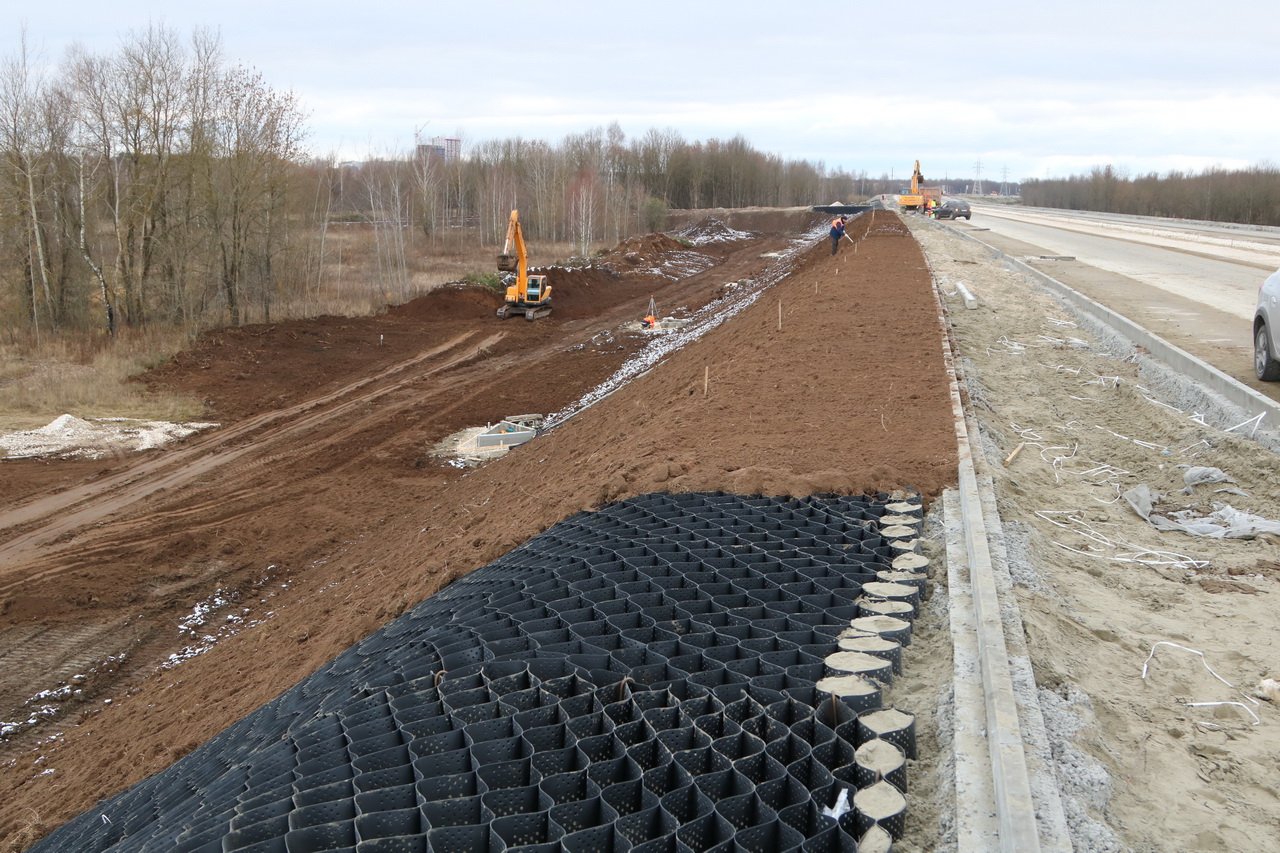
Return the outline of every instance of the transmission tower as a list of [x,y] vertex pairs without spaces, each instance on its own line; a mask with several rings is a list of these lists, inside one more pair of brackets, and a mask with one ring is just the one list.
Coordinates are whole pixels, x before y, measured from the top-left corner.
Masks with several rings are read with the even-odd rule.
[[974,194],[979,196],[983,194],[982,181],[982,162],[980,159],[975,162],[975,174],[976,174],[974,190]]

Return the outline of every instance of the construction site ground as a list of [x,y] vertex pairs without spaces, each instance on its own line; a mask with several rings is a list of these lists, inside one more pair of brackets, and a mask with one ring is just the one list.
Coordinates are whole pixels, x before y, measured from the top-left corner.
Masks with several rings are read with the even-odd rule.
[[[976,440],[1006,523],[1010,564],[1076,850],[1268,849],[1280,817],[1273,781],[1280,754],[1276,708],[1245,696],[1262,676],[1275,676],[1280,639],[1272,599],[1280,573],[1274,539],[1210,540],[1157,532],[1116,499],[1119,490],[1145,481],[1175,504],[1206,508],[1214,500],[1280,519],[1275,454],[1144,397],[1136,366],[1092,340],[1057,303],[949,231],[881,212],[855,220],[840,254],[831,256],[820,218],[805,211],[732,211],[713,221],[693,216],[681,242],[658,234],[629,241],[583,269],[551,271],[556,313],[535,323],[494,318],[498,296],[478,288],[446,288],[370,319],[331,318],[215,331],[144,381],[197,394],[220,427],[165,450],[101,461],[6,461],[0,474],[0,719],[15,724],[0,747],[0,838],[17,851],[96,802],[165,767],[435,590],[576,512],[647,492],[708,490],[795,495],[917,489],[931,505],[956,479],[955,435],[930,265],[948,294],[962,277],[981,302],[973,311],[947,296],[965,394],[982,429]],[[432,452],[442,437],[515,414],[567,411],[652,339],[629,330],[654,297],[662,314],[687,315],[705,305],[731,306],[768,285],[753,305],[543,436],[477,468],[458,467]],[[893,702],[916,711],[929,749],[946,753],[951,667],[945,636],[945,573],[934,573],[937,587]],[[952,843],[945,760],[916,767],[904,851],[946,849]],[[1249,497],[1225,496],[1204,485],[1181,495],[1184,464],[1221,466]],[[1161,645],[1142,679],[1144,660],[1160,640],[1203,652],[1202,656]],[[1153,551],[1182,559],[1135,561]],[[1194,700],[1238,703],[1191,708]]]

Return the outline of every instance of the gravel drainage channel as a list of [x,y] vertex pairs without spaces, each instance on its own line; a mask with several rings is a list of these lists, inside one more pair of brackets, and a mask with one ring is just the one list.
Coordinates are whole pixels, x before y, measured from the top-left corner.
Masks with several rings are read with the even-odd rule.
[[882,691],[900,671],[924,588],[926,562],[916,552],[921,506],[884,496],[783,499],[700,493],[647,495],[592,513],[579,514],[449,586],[169,768],[73,820],[32,849],[46,851],[451,851],[788,851],[888,851],[905,829],[907,760],[916,757],[915,718],[908,710],[884,707]]

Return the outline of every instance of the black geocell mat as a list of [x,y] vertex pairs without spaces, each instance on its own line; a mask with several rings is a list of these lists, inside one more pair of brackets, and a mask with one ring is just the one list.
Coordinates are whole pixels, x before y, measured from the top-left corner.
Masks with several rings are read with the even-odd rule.
[[603,851],[854,850],[854,836],[868,826],[852,812],[837,821],[819,813],[855,784],[853,708],[814,690],[838,634],[849,626],[862,585],[893,559],[876,523],[888,498],[832,497],[787,500],[704,494],[650,494],[591,513],[579,514],[449,586],[169,768],[79,816],[35,846],[38,851],[448,851]]

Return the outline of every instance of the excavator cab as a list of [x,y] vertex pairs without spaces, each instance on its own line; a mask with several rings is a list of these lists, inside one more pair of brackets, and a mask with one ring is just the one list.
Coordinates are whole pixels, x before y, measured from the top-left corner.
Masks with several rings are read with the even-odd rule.
[[526,300],[532,302],[539,302],[546,283],[546,275],[529,275],[526,290]]
[[498,318],[503,319],[522,313],[528,321],[549,315],[551,311],[551,288],[545,275],[532,275],[528,274],[527,251],[523,238],[517,210],[511,210],[504,251],[496,257],[498,272],[515,274],[515,282],[506,288],[505,304],[496,311]]

